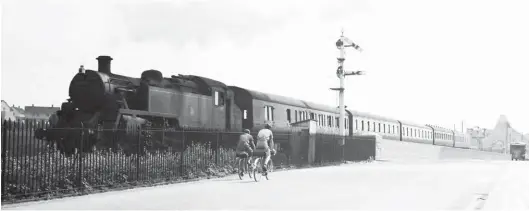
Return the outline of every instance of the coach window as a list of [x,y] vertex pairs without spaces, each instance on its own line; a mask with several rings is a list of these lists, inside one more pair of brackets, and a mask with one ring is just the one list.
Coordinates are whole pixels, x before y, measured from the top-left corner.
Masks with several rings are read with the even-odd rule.
[[367,123],[367,131],[370,131],[371,125],[369,120]]
[[365,121],[361,120],[361,131],[364,131],[364,122]]
[[286,109],[287,117],[288,122],[291,123],[291,110],[290,109]]
[[215,104],[217,106],[223,106],[224,104],[224,93],[217,91],[214,92]]
[[378,132],[381,132],[381,123],[378,123]]
[[358,119],[356,119],[355,122],[355,129],[358,130]]
[[244,110],[243,113],[243,117],[246,121],[247,117],[247,110]]
[[274,121],[274,117],[273,113],[274,109],[272,106],[265,106],[265,120],[270,121]]

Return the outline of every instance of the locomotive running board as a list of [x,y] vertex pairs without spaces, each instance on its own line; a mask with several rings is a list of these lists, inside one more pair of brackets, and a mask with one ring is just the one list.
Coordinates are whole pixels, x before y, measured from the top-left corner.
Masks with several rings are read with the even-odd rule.
[[121,117],[123,114],[127,114],[137,116],[137,115],[144,116],[150,116],[161,117],[165,118],[174,119],[178,120],[178,115],[166,113],[152,112],[139,110],[127,109],[119,109],[118,112],[118,116],[117,116],[114,128],[117,128],[119,122]]

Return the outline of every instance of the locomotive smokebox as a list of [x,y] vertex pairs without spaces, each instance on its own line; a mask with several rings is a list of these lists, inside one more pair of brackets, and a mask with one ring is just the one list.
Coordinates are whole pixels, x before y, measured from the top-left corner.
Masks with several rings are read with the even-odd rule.
[[111,62],[112,58],[109,56],[100,56],[96,58],[98,61],[98,71],[103,73],[110,74],[111,74]]

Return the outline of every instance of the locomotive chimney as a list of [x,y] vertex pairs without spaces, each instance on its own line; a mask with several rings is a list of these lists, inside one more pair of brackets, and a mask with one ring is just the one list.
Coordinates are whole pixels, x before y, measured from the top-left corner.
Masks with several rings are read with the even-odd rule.
[[98,71],[101,72],[108,74],[111,74],[111,62],[112,58],[109,56],[99,56],[98,58],[97,56],[98,64]]

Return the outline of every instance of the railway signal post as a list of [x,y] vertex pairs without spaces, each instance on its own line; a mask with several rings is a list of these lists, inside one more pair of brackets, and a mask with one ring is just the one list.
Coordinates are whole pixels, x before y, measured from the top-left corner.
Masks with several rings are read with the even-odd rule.
[[352,47],[362,53],[362,49],[348,38],[343,35],[343,28],[342,33],[340,39],[336,42],[336,46],[340,51],[340,55],[337,59],[338,61],[337,76],[340,80],[340,88],[331,88],[331,90],[339,91],[339,107],[340,111],[339,126],[339,132],[342,137],[341,141],[341,145],[345,145],[345,116],[344,93],[344,82],[345,76],[354,75],[364,75],[363,71],[356,71],[346,72],[343,67],[345,59],[345,47]]

